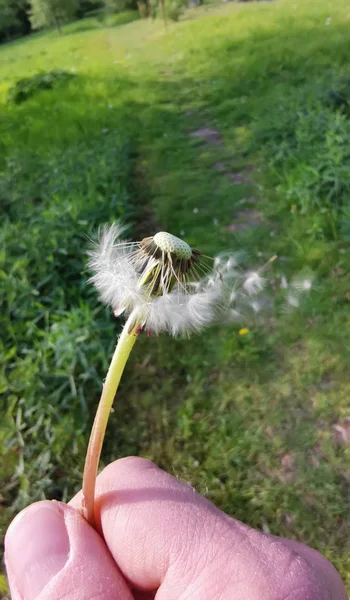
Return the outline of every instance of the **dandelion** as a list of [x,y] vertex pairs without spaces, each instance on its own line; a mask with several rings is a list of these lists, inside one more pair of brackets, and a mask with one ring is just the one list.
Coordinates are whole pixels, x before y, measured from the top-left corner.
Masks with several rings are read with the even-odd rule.
[[117,226],[113,226],[102,231],[99,246],[91,251],[89,266],[96,273],[90,280],[100,292],[100,299],[112,307],[115,316],[125,315],[129,317],[128,328],[131,332],[137,323],[139,333],[143,329],[158,334],[166,331],[174,335],[199,330],[213,319],[214,306],[219,299],[222,285],[219,280],[219,273],[206,277],[207,269],[201,260],[201,252],[191,248],[185,241],[163,231],[136,243],[116,242],[124,230]]
[[249,333],[249,329],[247,328],[241,328],[238,333],[239,333],[240,336],[244,336],[248,334]]
[[[124,229],[117,224],[101,229],[98,243],[90,251],[89,267],[93,272],[90,282],[96,287],[103,302],[111,307],[115,316],[124,316],[126,322],[118,341],[106,378],[91,434],[85,464],[83,482],[83,515],[94,526],[94,501],[96,476],[104,437],[113,402],[122,374],[132,348],[142,331],[155,334],[167,332],[175,336],[197,332],[215,322],[242,321],[248,314],[257,313],[268,304],[261,297],[268,280],[261,275],[262,269],[245,273],[241,270],[242,253],[223,253],[213,260],[206,256],[183,240],[169,233],[161,232],[137,242],[127,242],[122,239]],[[238,333],[245,336],[249,330],[243,327]],[[263,269],[273,261],[274,256]]]
[[83,514],[90,523],[94,525],[94,499],[97,470],[108,419],[116,392],[127,360],[137,338],[143,329],[157,334],[165,330],[175,335],[199,330],[210,323],[214,318],[216,308],[220,303],[220,294],[224,284],[218,272],[208,273],[208,269],[203,264],[201,253],[197,250],[190,247],[185,241],[165,232],[160,232],[139,242],[131,243],[119,240],[124,230],[116,224],[103,229],[101,233],[99,243],[90,253],[89,267],[95,272],[91,280],[99,292],[101,300],[112,307],[115,316],[125,315],[127,320],[115,350],[106,378],[90,438],[84,470],[83,485]]

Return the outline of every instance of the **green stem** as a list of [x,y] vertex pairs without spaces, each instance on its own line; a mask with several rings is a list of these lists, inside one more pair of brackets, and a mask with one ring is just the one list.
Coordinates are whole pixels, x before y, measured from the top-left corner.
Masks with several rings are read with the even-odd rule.
[[128,358],[138,336],[138,330],[139,324],[132,322],[130,316],[126,323],[119,339],[107,374],[90,437],[85,463],[83,479],[83,491],[82,512],[85,519],[93,526],[95,522],[94,517],[94,509],[95,487],[97,472],[104,438],[108,420],[118,386]]

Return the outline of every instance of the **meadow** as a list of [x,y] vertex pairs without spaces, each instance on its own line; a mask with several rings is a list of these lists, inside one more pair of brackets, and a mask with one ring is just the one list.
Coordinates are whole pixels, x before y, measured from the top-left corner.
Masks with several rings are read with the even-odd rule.
[[[163,229],[181,237],[211,257],[226,250],[245,250],[250,266],[260,265],[276,254],[275,278],[312,271],[315,286],[302,309],[240,324],[218,325],[189,340],[141,336],[127,368],[108,428],[102,463],[130,454],[143,455],[194,486],[225,511],[255,527],[307,543],[323,552],[338,568],[350,593],[349,511],[350,407],[349,359],[350,297],[349,249],[350,233],[350,13],[346,0],[277,1],[210,5],[188,10],[178,24],[136,20],[133,13],[104,24],[94,18],[65,26],[61,35],[53,30],[0,46],[0,197],[2,208],[0,259],[1,330],[0,521],[2,532],[15,513],[29,503],[44,497],[66,500],[80,487],[85,448],[102,382],[121,324],[98,302],[94,290],[87,285],[86,250],[99,225],[119,218],[129,225],[129,237],[139,239]],[[3,578],[0,589],[5,598],[6,586]],[[250,331],[240,336],[241,326]]]

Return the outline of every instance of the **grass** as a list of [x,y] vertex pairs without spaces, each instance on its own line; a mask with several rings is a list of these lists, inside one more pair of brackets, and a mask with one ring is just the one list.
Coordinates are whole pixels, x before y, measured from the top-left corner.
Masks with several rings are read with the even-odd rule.
[[[164,228],[213,256],[226,248],[246,250],[253,265],[279,254],[276,272],[287,277],[308,267],[316,276],[316,288],[303,310],[250,324],[248,336],[241,337],[236,326],[220,326],[187,340],[141,338],[134,351],[110,423],[103,462],[134,452],[146,456],[195,486],[224,510],[253,526],[308,543],[327,555],[340,571],[350,592],[348,535],[350,446],[345,443],[349,425],[349,222],[350,129],[347,107],[350,100],[349,13],[346,0],[230,4],[190,11],[182,22],[164,29],[163,23],[138,21],[114,28],[41,34],[0,47],[1,144],[1,193],[6,211],[1,227],[2,426],[0,432],[0,452],[4,457],[2,526],[24,505],[43,496],[67,499],[80,485],[85,446],[101,384],[119,327],[85,284],[87,274],[84,270],[86,241],[99,224],[120,216],[129,223],[136,238]],[[58,68],[76,75],[18,105],[7,100],[10,88],[21,78]],[[215,130],[217,143],[204,142],[189,134],[205,126]],[[255,197],[259,226],[251,226],[252,206],[245,199]]]

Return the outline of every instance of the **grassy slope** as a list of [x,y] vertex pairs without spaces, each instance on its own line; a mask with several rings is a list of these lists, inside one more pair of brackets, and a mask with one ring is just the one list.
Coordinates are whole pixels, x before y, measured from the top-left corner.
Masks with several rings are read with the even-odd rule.
[[[227,5],[198,13],[202,18],[189,19],[164,31],[161,24],[137,22],[115,29],[102,29],[57,37],[54,33],[0,47],[0,89],[4,95],[13,79],[41,69],[75,68],[80,77],[63,89],[43,93],[19,107],[3,106],[2,145],[7,153],[34,150],[43,156],[54,147],[67,149],[79,139],[86,140],[107,130],[118,131],[133,142],[137,155],[132,186],[138,202],[152,204],[155,226],[179,234],[184,231],[187,240],[211,255],[229,247],[248,249],[254,263],[278,252],[286,275],[308,265],[318,272],[319,283],[312,302],[304,312],[270,321],[267,328],[253,327],[247,339],[239,337],[235,328],[217,328],[189,341],[142,339],[136,350],[112,419],[104,460],[135,451],[152,458],[172,472],[190,481],[223,509],[257,527],[269,528],[273,533],[295,537],[318,548],[333,560],[350,587],[347,521],[349,514],[348,487],[349,448],[335,445],[332,426],[349,414],[349,384],[346,372],[350,350],[346,332],[349,324],[345,249],[341,243],[312,233],[318,213],[299,214],[294,208],[293,192],[286,203],[287,193],[297,187],[297,174],[283,133],[298,112],[306,107],[317,116],[323,111],[322,94],[333,77],[347,67],[349,37],[346,1],[323,2]],[[259,207],[266,219],[259,228],[232,234],[228,230],[241,199],[252,195],[259,196]],[[212,166],[221,161],[231,171],[241,171],[246,164],[259,167],[246,185],[234,185]],[[188,134],[202,126],[214,127],[222,135],[223,145],[201,144]],[[298,164],[310,161],[319,148],[318,139]],[[136,217],[138,234],[148,233],[146,224]],[[275,161],[277,151],[282,151],[279,165]],[[93,348],[86,358],[96,360]],[[31,478],[26,483],[30,500]]]

